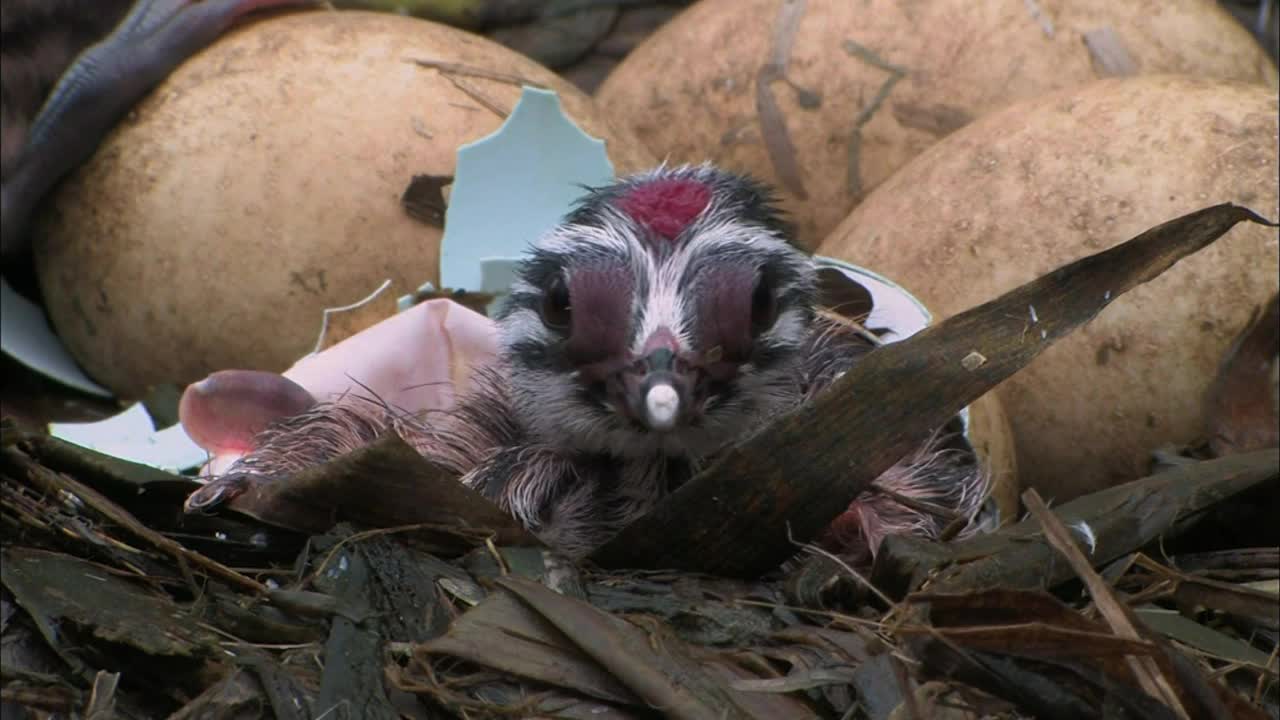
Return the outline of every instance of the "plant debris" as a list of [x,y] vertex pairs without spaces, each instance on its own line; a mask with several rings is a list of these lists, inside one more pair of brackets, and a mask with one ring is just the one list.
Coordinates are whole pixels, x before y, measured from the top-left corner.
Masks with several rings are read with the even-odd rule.
[[[593,563],[573,564],[533,539],[493,505],[448,477],[394,435],[309,471],[234,498],[216,515],[184,514],[181,506],[198,481],[117,459],[0,421],[0,628],[4,656],[0,701],[6,718],[434,718],[438,717],[679,718],[1274,718],[1280,716],[1279,547],[1198,542],[1223,506],[1280,489],[1280,448],[1254,431],[1250,413],[1222,412],[1224,389],[1204,401],[1217,442],[1208,450],[1165,452],[1149,476],[1051,508],[1027,492],[1028,518],[988,534],[950,543],[891,535],[868,575],[805,542],[815,527],[908,442],[1009,375],[1115,298],[1254,214],[1225,204],[1175,220],[900,342],[882,346],[813,407],[742,443],[730,460],[677,491],[675,502],[631,526]],[[1264,353],[1274,300],[1224,361],[1224,376],[1245,377],[1250,353]],[[1040,309],[1036,332],[1023,332],[1029,304]],[[857,308],[866,298],[835,293],[833,303]],[[781,440],[807,441],[805,450],[783,451]],[[878,401],[892,387],[899,406]]]

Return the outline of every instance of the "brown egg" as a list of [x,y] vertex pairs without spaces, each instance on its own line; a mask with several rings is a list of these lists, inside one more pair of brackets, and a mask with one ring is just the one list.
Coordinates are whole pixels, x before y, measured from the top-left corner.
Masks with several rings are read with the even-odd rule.
[[[1038,98],[989,115],[946,138],[909,163],[864,200],[825,241],[818,252],[870,268],[905,286],[941,318],[971,308],[1063,265],[1109,248],[1168,220],[1214,204],[1233,201],[1272,219],[1280,217],[1277,183],[1278,106],[1275,91],[1259,85],[1221,83],[1178,75],[1105,80]],[[1156,279],[1123,295],[1091,322],[1053,346],[996,390],[1014,431],[1021,481],[1060,501],[1145,474],[1149,451],[1163,444],[1192,442],[1201,431],[1202,402],[1227,348],[1253,312],[1277,291],[1278,231],[1244,223],[1207,248],[1187,258]],[[1054,307],[1027,308],[1027,332]]]
[[[95,379],[124,396],[136,397],[156,383],[188,383],[225,367],[282,371],[317,343],[323,309],[348,305],[367,296],[389,277],[395,294],[409,293],[426,281],[438,282],[440,225],[411,218],[400,199],[415,175],[453,176],[458,147],[496,131],[520,96],[523,81],[556,90],[567,114],[586,132],[602,139],[618,174],[645,169],[655,162],[630,131],[609,126],[588,97],[540,65],[491,41],[441,24],[384,13],[311,11],[264,20],[228,34],[180,67],[110,134],[91,160],[58,190],[44,216],[35,248],[40,280],[51,319],[73,355]],[[415,58],[449,65],[420,67]]]
[[[1076,86],[1112,72],[1179,73],[1278,86],[1273,63],[1244,28],[1212,0],[1171,3],[1164,0],[934,0],[926,3],[915,0],[701,0],[648,38],[614,70],[595,94],[599,107],[618,123],[629,122],[656,155],[678,162],[711,160],[777,184],[806,246],[815,247],[867,193],[935,141],[987,112],[1048,91]],[[1133,63],[1096,61],[1090,43],[1106,59],[1120,46]],[[774,61],[785,64],[785,70],[770,71]]]

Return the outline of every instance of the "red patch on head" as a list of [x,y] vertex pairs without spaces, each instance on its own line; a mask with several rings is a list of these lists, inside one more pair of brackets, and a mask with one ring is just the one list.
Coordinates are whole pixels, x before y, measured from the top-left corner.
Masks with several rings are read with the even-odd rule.
[[711,198],[711,189],[705,184],[696,180],[675,178],[656,180],[639,185],[631,190],[618,201],[619,208],[633,220],[656,234],[669,240],[675,238],[705,210]]

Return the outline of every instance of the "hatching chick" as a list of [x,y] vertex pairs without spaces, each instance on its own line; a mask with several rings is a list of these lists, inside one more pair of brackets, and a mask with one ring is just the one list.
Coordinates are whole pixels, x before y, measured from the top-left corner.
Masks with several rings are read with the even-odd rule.
[[[281,477],[363,445],[390,429],[502,507],[551,546],[572,557],[587,554],[706,465],[721,448],[813,397],[875,346],[858,332],[817,310],[817,270],[812,258],[793,245],[769,190],[747,178],[705,165],[658,168],[590,191],[556,228],[535,241],[517,270],[517,279],[496,318],[501,345],[498,362],[478,371],[474,387],[445,415],[419,420],[372,400],[319,404],[262,432],[250,454],[188,500],[188,509],[207,508],[251,482]],[[870,489],[832,526],[827,539],[843,551],[866,559],[892,531],[937,535],[955,516],[973,518],[985,500],[987,479],[971,455],[948,447],[941,435],[881,477],[888,493]],[[895,500],[895,493],[939,506],[940,513]]]

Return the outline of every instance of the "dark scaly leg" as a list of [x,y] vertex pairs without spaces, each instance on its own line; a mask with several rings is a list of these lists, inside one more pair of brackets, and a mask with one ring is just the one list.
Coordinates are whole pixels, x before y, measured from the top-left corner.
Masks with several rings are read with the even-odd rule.
[[21,154],[0,188],[0,256],[6,259],[20,252],[25,245],[27,224],[36,205],[62,176],[85,161],[124,114],[186,59],[210,44],[243,16],[260,9],[311,4],[313,0],[139,0],[111,34],[82,53],[58,81],[29,130]]

